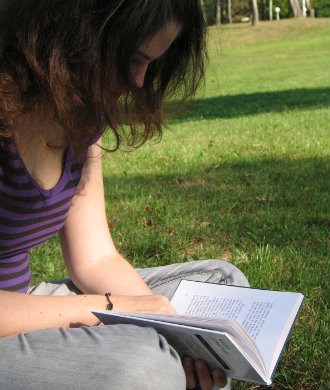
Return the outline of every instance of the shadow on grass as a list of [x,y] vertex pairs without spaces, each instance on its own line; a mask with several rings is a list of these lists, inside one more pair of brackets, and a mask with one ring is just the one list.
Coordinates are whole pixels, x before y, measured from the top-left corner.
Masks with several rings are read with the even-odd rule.
[[165,110],[168,114],[170,119],[169,122],[186,119],[197,119],[232,118],[263,113],[274,112],[280,112],[294,110],[299,110],[309,108],[316,108],[329,107],[329,97],[330,87],[324,87],[322,88],[305,88],[281,91],[265,92],[261,92],[249,94],[231,95],[220,96],[200,99],[197,99],[187,107],[180,112],[177,111],[177,102],[170,102],[166,104]]
[[[298,159],[262,159],[255,161],[226,162],[215,166],[203,166],[198,165],[187,167],[179,175],[168,173],[161,175],[151,175],[126,177],[117,175],[104,175],[106,195],[110,212],[119,231],[127,230],[129,235],[135,229],[144,229],[133,224],[142,222],[141,215],[150,218],[144,211],[151,198],[150,206],[154,211],[153,217],[167,234],[173,230],[192,241],[201,234],[207,238],[217,237],[221,244],[221,235],[229,237],[233,245],[260,245],[261,243],[279,246],[292,245],[297,248],[304,247],[321,255],[328,253],[329,203],[329,177],[330,165],[328,159],[322,157]],[[199,222],[210,221],[207,232],[200,233]],[[151,246],[158,245],[154,242]]]

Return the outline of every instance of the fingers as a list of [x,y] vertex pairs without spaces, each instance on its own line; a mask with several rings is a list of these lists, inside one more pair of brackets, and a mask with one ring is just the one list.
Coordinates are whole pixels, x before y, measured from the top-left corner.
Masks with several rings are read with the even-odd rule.
[[183,367],[185,372],[186,378],[186,388],[189,389],[193,389],[197,386],[197,382],[195,377],[195,373],[194,360],[190,357],[185,357],[183,361]]
[[183,361],[183,366],[186,376],[186,388],[189,390],[197,388],[198,384],[200,389],[205,390],[212,390],[215,385],[220,388],[224,387],[227,383],[227,379],[225,373],[220,369],[214,369],[211,374],[206,363],[202,360],[193,361],[195,360],[190,357],[185,357]]
[[212,371],[212,375],[215,385],[220,388],[221,388],[225,387],[227,383],[227,379],[225,373],[220,369],[215,369]]
[[204,390],[212,390],[214,385],[213,378],[212,378],[208,367],[204,361],[202,360],[198,360],[195,362],[195,366],[199,381],[200,387]]

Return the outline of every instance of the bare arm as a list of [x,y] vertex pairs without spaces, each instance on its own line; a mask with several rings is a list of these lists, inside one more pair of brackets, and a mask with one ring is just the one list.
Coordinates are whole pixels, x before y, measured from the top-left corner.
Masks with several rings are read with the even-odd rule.
[[95,145],[90,148],[87,163],[83,170],[83,174],[76,194],[73,200],[67,220],[60,234],[62,249],[70,277],[75,285],[84,293],[103,294],[107,291],[111,291],[112,295],[148,295],[153,294],[142,279],[129,263],[117,252],[109,232],[105,211],[101,156],[101,149]]
[[[11,292],[0,290],[0,337],[47,328],[56,328],[63,327],[65,328],[96,325],[98,321],[95,316],[90,312],[93,310],[106,310],[108,303],[104,295],[86,295],[64,296],[40,296],[36,295]],[[149,295],[145,296],[130,297],[120,296],[112,297],[112,301],[114,305],[114,309],[129,310],[143,311],[158,312],[169,312],[168,302],[166,298],[162,296]]]
[[59,297],[45,296],[41,296],[4,291],[0,290],[0,299],[1,303],[0,316],[0,337],[4,337],[10,335],[40,329],[52,327],[76,327],[84,325],[91,326],[96,324],[97,320],[93,314],[91,314],[90,310],[105,310],[107,306],[107,302],[104,296],[96,295],[84,295]]

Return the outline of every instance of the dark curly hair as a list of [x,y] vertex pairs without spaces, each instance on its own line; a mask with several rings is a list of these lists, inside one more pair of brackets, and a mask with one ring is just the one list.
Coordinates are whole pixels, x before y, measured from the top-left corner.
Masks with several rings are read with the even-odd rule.
[[[164,124],[163,105],[165,99],[171,97],[184,101],[195,94],[197,88],[204,76],[205,40],[206,29],[199,0],[0,0],[0,138],[5,137],[14,122],[20,115],[31,112],[46,112],[64,127],[66,135],[65,144],[73,146],[77,156],[84,158],[88,143],[109,126],[115,135],[116,142],[112,150],[118,149],[122,141],[130,147],[137,147],[153,136],[161,136],[161,129]],[[163,56],[149,64],[143,87],[139,89],[131,85],[129,78],[130,61],[137,49],[155,35],[171,19],[182,26],[180,34]],[[114,94],[119,84],[129,93],[118,99]],[[100,101],[95,102],[95,80],[100,82]]]

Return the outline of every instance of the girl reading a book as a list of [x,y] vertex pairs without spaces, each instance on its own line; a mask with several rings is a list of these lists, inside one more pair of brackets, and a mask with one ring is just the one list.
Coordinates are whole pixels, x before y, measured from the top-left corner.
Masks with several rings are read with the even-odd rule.
[[[188,357],[182,360],[164,338],[152,329],[128,325],[103,326],[90,311],[97,310],[137,311],[167,313],[175,312],[169,301],[181,278],[232,284],[247,284],[245,277],[238,269],[226,262],[215,260],[202,261],[136,270],[118,253],[110,236],[105,213],[101,159],[101,137],[106,129],[114,134],[115,143],[110,150],[115,151],[125,141],[129,147],[138,147],[153,136],[160,136],[164,122],[162,106],[165,99],[179,92],[183,99],[193,96],[204,75],[205,24],[198,0],[7,0],[0,3],[0,316],[1,388],[8,390],[69,389],[190,389],[200,386],[203,390],[224,386],[227,380],[220,368],[210,372],[203,361],[196,361]],[[28,250],[51,238],[58,232],[63,255],[70,279],[31,286]]]

